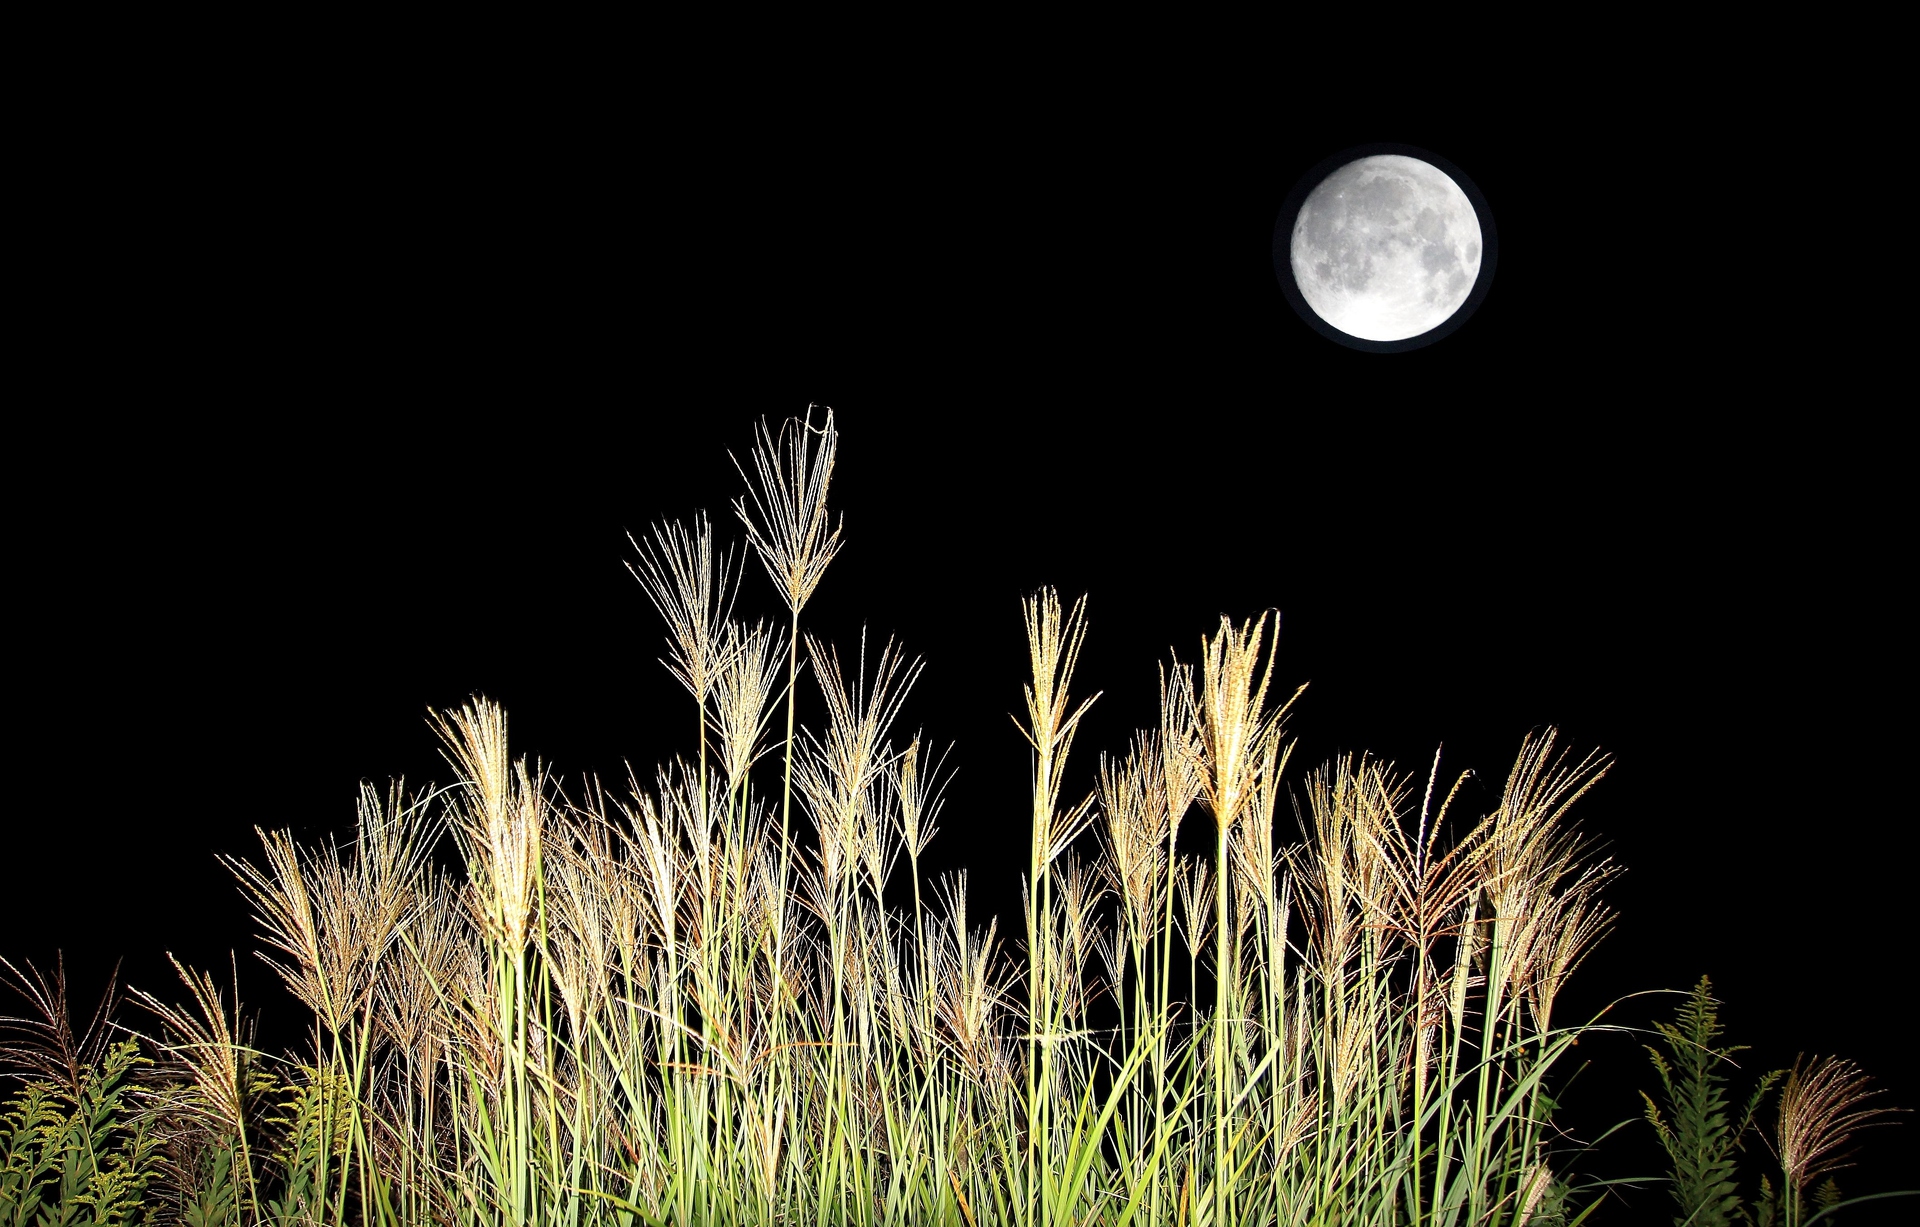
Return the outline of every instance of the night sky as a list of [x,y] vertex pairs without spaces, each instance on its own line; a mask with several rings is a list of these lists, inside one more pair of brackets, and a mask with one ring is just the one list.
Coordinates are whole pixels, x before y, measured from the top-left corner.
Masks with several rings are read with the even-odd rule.
[[[1027,841],[1019,597],[1045,584],[1089,599],[1090,637],[1075,689],[1104,691],[1075,747],[1068,787],[1090,789],[1097,756],[1153,717],[1156,665],[1219,625],[1277,608],[1300,765],[1368,748],[1421,775],[1444,742],[1443,777],[1474,768],[1484,813],[1524,733],[1545,724],[1618,758],[1582,824],[1627,871],[1609,893],[1621,922],[1575,980],[1562,1017],[1711,974],[1752,1072],[1812,1051],[1856,1058],[1905,1106],[1920,1106],[1906,997],[1913,959],[1912,652],[1895,597],[1911,567],[1910,456],[1892,430],[1890,359],[1809,304],[1870,292],[1874,269],[1758,259],[1834,142],[1786,90],[1705,96],[1639,77],[1630,96],[1548,71],[1444,106],[1391,96],[1326,117],[1280,78],[1246,74],[1174,91],[1119,74],[1097,87],[1012,81],[900,98],[825,84],[773,101],[720,89],[687,99],[593,75],[540,91],[416,89],[403,72],[332,91],[180,87],[157,104],[79,121],[89,140],[46,152],[19,292],[30,306],[9,391],[15,766],[2,955],[46,961],[62,946],[87,998],[119,955],[136,985],[171,990],[164,950],[208,966],[239,948],[242,991],[284,1043],[297,1039],[296,1009],[249,956],[251,923],[216,853],[255,853],[254,825],[344,834],[358,780],[446,781],[426,713],[480,692],[505,702],[515,743],[573,783],[688,753],[689,702],[660,664],[662,628],[626,569],[628,532],[705,508],[728,533],[754,423],[830,404],[843,438],[832,492],[847,538],[804,622],[848,651],[895,635],[928,663],[903,722],[957,748],[934,868],[971,867],[975,899],[1012,917]],[[1433,149],[1474,178],[1498,224],[1499,262],[1486,302],[1453,336],[1409,354],[1348,351],[1305,326],[1279,290],[1269,252],[1278,206],[1309,166],[1374,140]],[[1652,1074],[1633,1037],[1601,1037],[1568,1109],[1583,1123],[1631,1117]],[[1886,1188],[1916,1155],[1914,1125],[1878,1131],[1858,1183]],[[1777,168],[1735,209],[1723,184],[1760,158]],[[755,563],[739,607],[754,617],[780,609]],[[1639,997],[1608,1019],[1666,1018],[1677,998]]]

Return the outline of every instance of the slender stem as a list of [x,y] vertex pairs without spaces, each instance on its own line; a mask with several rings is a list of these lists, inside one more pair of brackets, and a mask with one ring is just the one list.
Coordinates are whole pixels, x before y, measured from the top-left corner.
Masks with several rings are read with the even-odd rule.
[[1216,846],[1216,996],[1214,1014],[1213,1106],[1215,1119],[1214,1156],[1215,1187],[1213,1220],[1217,1225],[1231,1222],[1231,1200],[1229,1190],[1231,1167],[1228,1154],[1227,1131],[1228,1103],[1226,1098],[1228,1079],[1227,1023],[1233,1000],[1228,904],[1230,864],[1228,854],[1230,828],[1222,821]]
[[[1170,1009],[1170,970],[1172,961],[1173,913],[1177,859],[1175,853],[1178,825],[1183,815],[1170,815],[1167,851],[1167,868],[1161,929],[1156,1007],[1158,1019],[1167,1019]],[[1166,1084],[1168,1028],[1163,1027],[1156,1040],[1154,1085],[1155,1143],[1163,1136],[1166,1125]],[[1157,1222],[1161,1216],[1160,1184],[1157,1179],[1152,1186],[1150,1201],[1151,1218]]]
[[783,783],[779,894],[783,902],[787,891],[790,856],[790,819],[797,669],[798,623],[799,606],[794,605],[791,613]]

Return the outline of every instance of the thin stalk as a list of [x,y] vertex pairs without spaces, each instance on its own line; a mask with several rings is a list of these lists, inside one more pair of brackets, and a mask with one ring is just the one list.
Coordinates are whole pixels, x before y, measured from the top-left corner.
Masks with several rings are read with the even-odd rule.
[[1228,1013],[1233,1009],[1233,973],[1230,950],[1229,881],[1231,874],[1229,859],[1230,829],[1223,820],[1216,845],[1216,946],[1213,1075],[1214,1161],[1215,1195],[1213,1201],[1216,1224],[1232,1222],[1231,1173],[1232,1169],[1228,1145],[1228,1090],[1229,1074],[1227,1032]]

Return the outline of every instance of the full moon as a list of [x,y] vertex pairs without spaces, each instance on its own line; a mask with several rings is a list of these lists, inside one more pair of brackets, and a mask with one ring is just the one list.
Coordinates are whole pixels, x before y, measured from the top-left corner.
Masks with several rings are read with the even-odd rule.
[[1325,323],[1353,337],[1373,341],[1399,341],[1425,333],[1447,320],[1464,304],[1479,274],[1483,238],[1473,203],[1449,175],[1423,160],[1395,154],[1370,156],[1348,163],[1326,177],[1308,196],[1294,223],[1289,256],[1294,279],[1307,304]]

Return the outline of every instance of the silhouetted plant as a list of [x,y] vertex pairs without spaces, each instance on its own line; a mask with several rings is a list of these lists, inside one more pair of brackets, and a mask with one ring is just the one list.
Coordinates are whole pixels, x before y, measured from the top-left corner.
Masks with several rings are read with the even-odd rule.
[[1787,1072],[1779,1069],[1762,1075],[1748,1096],[1737,1121],[1729,1115],[1725,1068],[1732,1067],[1732,1056],[1744,1047],[1716,1047],[1722,1033],[1709,980],[1703,976],[1679,1009],[1674,1023],[1654,1023],[1669,1052],[1665,1057],[1651,1046],[1647,1049],[1662,1086],[1665,1111],[1643,1092],[1647,1117],[1672,1164],[1670,1190],[1678,1208],[1675,1223],[1688,1227],[1730,1227],[1745,1217],[1746,1209],[1739,1195],[1736,1153],[1764,1097]]
[[73,1087],[44,1078],[31,1078],[0,1114],[0,1226],[65,1227],[69,1224],[128,1225],[144,1223],[144,1191],[155,1175],[155,1140],[133,1098],[132,1073],[145,1062],[135,1041],[125,1040],[109,1045],[95,1064],[79,1067]]

